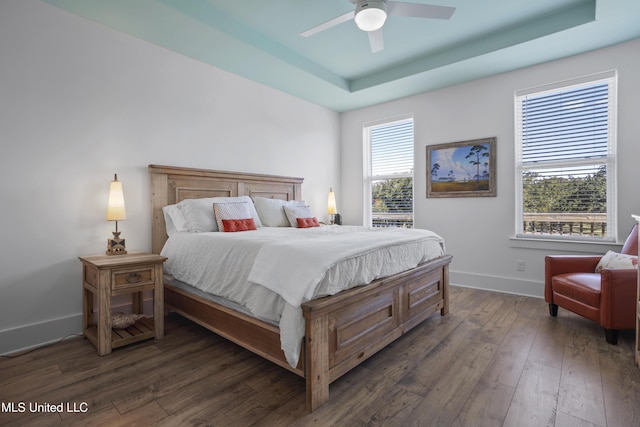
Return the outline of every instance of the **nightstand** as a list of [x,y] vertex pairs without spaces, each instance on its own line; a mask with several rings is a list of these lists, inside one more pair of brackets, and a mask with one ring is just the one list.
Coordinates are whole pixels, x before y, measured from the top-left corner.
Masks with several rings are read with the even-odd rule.
[[[83,272],[83,333],[97,349],[100,356],[111,354],[111,349],[149,338],[162,338],[164,334],[163,264],[166,258],[162,256],[148,253],[130,253],[122,255],[107,255],[81,256]],[[112,329],[111,297],[116,295],[125,294],[132,294],[132,313],[143,314],[143,290],[153,290],[154,318],[144,317],[126,329]],[[96,301],[97,316],[94,316],[94,297]]]

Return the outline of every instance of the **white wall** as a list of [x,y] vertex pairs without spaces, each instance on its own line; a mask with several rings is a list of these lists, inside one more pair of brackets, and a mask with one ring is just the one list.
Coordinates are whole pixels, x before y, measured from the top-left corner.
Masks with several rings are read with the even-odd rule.
[[[378,105],[342,114],[342,214],[345,222],[356,224],[362,222],[362,123],[410,113],[414,114],[415,136],[415,219],[417,227],[432,229],[445,237],[448,252],[454,256],[451,268],[453,283],[522,294],[543,296],[544,254],[575,250],[604,253],[608,249],[620,248],[591,245],[530,244],[513,241],[515,219],[514,154],[514,91],[617,68],[619,74],[618,123],[618,201],[619,239],[625,239],[633,223],[629,215],[640,212],[640,198],[638,194],[640,147],[640,39],[580,55]],[[426,198],[426,146],[429,145],[497,136],[497,198],[456,198],[442,199]],[[525,272],[516,271],[516,260],[525,260]]]
[[339,114],[230,74],[76,16],[36,0],[3,0],[0,4],[0,142],[0,187],[2,238],[0,265],[0,353],[55,339],[81,330],[81,268],[77,256],[103,252],[114,225],[104,221],[108,184],[115,172],[123,183],[128,219],[119,224],[129,251],[150,250],[150,193],[147,164],[162,164],[304,177],[303,195],[320,217],[325,209],[328,187],[339,187]]

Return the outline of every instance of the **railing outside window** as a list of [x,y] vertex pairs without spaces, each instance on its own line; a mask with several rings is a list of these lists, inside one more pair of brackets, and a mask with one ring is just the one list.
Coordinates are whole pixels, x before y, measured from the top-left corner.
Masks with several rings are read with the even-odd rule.
[[372,227],[392,227],[413,228],[413,214],[411,213],[407,214],[403,213],[375,213],[375,211],[372,215]]
[[587,214],[581,213],[525,213],[523,216],[523,230],[525,234],[562,235],[569,235],[599,237],[606,236],[607,218],[607,213],[591,213]]

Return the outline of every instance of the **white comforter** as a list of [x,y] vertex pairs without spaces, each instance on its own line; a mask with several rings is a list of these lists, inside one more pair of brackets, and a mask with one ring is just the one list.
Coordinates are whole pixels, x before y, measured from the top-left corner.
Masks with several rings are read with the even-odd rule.
[[379,277],[384,277],[410,269],[423,262],[444,255],[444,242],[440,236],[428,230],[389,228],[372,228],[345,226],[324,226],[316,228],[262,227],[255,231],[234,233],[176,233],[169,238],[161,254],[169,258],[165,264],[165,271],[176,279],[202,290],[231,300],[243,306],[256,317],[279,325],[282,349],[290,366],[297,366],[304,329],[304,322],[300,305],[309,299],[333,294],[352,287],[367,284]]

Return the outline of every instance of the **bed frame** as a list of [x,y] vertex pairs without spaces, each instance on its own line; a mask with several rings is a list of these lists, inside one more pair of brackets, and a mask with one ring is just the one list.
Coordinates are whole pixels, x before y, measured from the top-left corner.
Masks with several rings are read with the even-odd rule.
[[[378,280],[369,285],[346,290],[336,295],[306,302],[302,307],[306,324],[305,337],[298,366],[294,369],[288,364],[280,347],[280,335],[277,327],[172,286],[165,284],[165,304],[168,308],[259,355],[305,378],[306,384],[306,403],[309,411],[313,411],[329,400],[329,384],[438,311],[443,315],[447,314],[449,305],[449,265],[452,257],[446,255],[422,264],[411,270]],[[167,166],[149,165],[152,193],[152,251],[159,254],[167,238],[162,207],[189,198],[245,195],[277,198],[287,200],[301,200],[302,178],[206,170]]]

